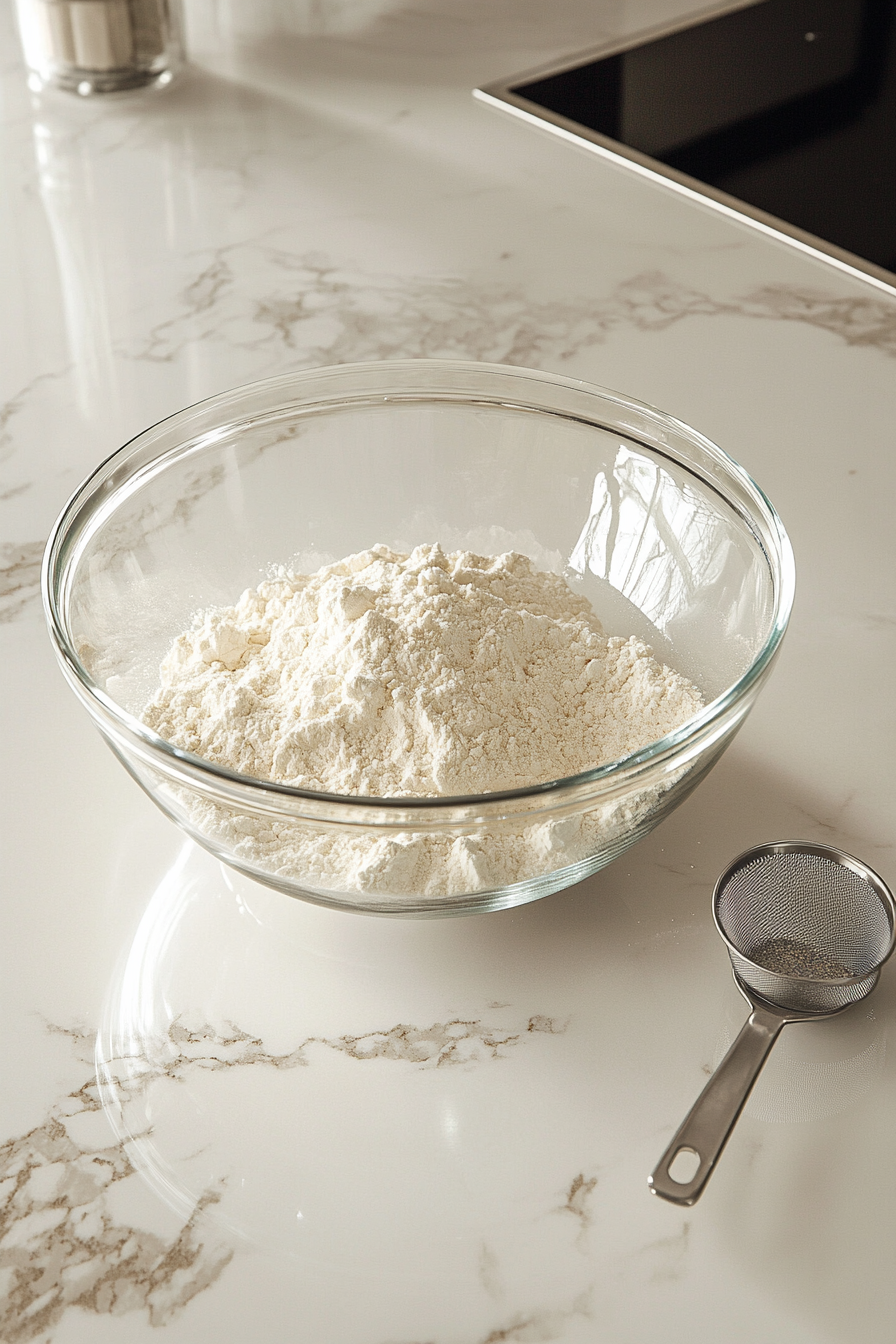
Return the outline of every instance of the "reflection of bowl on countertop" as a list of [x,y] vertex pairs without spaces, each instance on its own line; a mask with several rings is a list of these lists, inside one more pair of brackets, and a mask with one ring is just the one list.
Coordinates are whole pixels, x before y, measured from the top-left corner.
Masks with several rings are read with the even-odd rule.
[[[511,906],[568,886],[609,863],[671,811],[709,770],[740,725],[769,673],[790,613],[795,575],[789,542],[772,507],[743,470],[697,432],[647,406],[577,381],[506,367],[443,361],[399,361],[293,373],[223,394],[166,419],[118,451],[75,492],[50,537],[44,564],[44,601],[53,642],[67,678],[123,764],[165,812],[221,859],[273,887],[332,906],[388,913],[443,914]],[[142,725],[139,714],[157,686],[160,659],[198,610],[231,603],[279,562],[306,571],[380,542],[402,550],[437,540],[447,550],[520,551],[588,596],[609,634],[637,635],[702,690],[707,708],[668,736],[624,759],[574,777],[500,794],[461,798],[373,799],[315,793],[241,776],[179,750]],[[350,853],[353,881],[339,886],[321,875],[321,853]],[[446,884],[437,857],[450,851],[473,857]],[[503,855],[498,883],[489,857],[498,847]]]

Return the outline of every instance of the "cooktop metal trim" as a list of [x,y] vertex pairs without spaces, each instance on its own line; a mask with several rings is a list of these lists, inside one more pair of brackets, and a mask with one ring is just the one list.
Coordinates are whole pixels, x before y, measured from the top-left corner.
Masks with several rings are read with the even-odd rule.
[[[643,31],[620,42],[611,42],[473,89],[473,98],[588,151],[697,202],[706,204],[720,213],[754,228],[760,233],[786,243],[852,277],[863,281],[896,298],[896,274],[666,165],[653,158],[538,105],[514,92],[514,88],[557,75],[600,58],[620,54],[646,42],[694,26],[693,14],[682,21]],[[700,11],[699,22],[749,5],[728,5]]]

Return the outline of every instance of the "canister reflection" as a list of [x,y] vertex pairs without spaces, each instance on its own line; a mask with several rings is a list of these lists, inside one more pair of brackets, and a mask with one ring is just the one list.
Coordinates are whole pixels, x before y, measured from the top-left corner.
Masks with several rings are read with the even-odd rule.
[[[220,387],[221,367],[203,345],[209,282],[226,269],[218,252],[229,240],[227,225],[249,189],[243,168],[247,157],[267,149],[270,130],[266,98],[195,69],[161,99],[132,96],[99,106],[45,95],[34,97],[32,128],[38,188],[53,243],[69,353],[81,417],[107,430],[129,434],[179,405],[190,404]],[[160,339],[174,324],[179,328],[176,341]],[[234,383],[249,377],[254,369],[233,374]]]
[[100,400],[111,396],[115,407],[117,392],[108,269],[108,216],[104,217],[101,231],[96,213],[96,166],[75,126],[47,116],[34,123],[34,141],[41,195],[56,253],[70,359],[72,363],[79,410],[86,419],[97,413]]

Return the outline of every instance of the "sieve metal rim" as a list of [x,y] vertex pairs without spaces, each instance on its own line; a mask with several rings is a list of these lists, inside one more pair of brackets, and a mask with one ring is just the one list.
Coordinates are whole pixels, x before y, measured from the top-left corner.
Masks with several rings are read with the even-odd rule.
[[[718,932],[729,951],[755,969],[789,981],[812,986],[817,988],[821,985],[833,987],[862,985],[872,976],[876,976],[896,947],[896,902],[887,884],[874,870],[857,858],[835,847],[808,841],[778,841],[751,846],[732,861],[718,879],[713,892],[712,907],[713,918]],[[750,862],[777,854],[788,853],[807,854],[829,860],[849,869],[872,887],[885,911],[889,927],[889,937],[885,952],[875,965],[862,973],[843,977],[825,977],[823,981],[815,977],[770,971],[753,960],[730,940],[722,925],[719,914],[719,902],[726,886],[740,869]]]

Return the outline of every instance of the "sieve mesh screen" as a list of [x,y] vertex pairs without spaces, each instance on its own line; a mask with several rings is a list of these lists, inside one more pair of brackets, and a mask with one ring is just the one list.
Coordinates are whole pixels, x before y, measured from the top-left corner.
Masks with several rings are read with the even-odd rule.
[[729,942],[734,970],[751,989],[774,1003],[825,1013],[854,1002],[868,994],[891,945],[892,925],[889,907],[871,881],[846,863],[796,846],[752,853],[722,878],[716,898],[718,924]]

